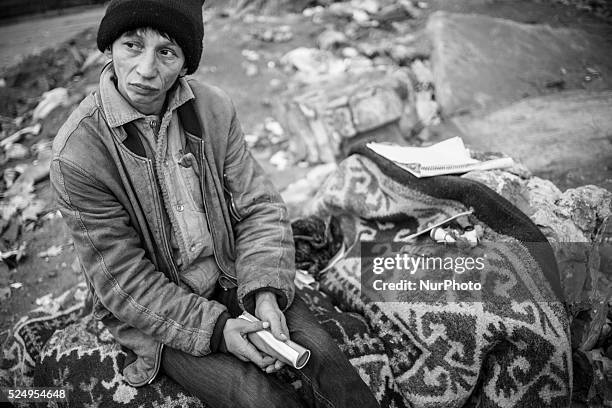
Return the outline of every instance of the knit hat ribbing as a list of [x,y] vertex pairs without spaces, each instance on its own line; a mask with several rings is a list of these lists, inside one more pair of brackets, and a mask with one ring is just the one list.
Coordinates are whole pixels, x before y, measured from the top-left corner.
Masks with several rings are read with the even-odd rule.
[[167,34],[174,39],[181,48],[185,56],[187,71],[187,75],[195,72],[198,68],[202,52],[203,28],[203,21],[201,11],[204,0],[112,0],[108,6],[99,27],[97,37],[97,45],[100,51],[104,52],[112,43],[124,33],[138,28],[151,27]]

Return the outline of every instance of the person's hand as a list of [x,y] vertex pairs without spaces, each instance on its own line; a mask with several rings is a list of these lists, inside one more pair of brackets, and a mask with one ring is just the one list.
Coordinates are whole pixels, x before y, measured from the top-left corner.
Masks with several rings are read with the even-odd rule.
[[246,337],[249,334],[269,327],[270,323],[265,321],[257,322],[249,322],[243,319],[227,319],[223,330],[223,334],[226,346],[228,352],[234,355],[241,360],[246,362],[251,361],[259,367],[264,370],[275,364],[276,359],[261,353]]
[[262,370],[269,374],[279,371],[285,364],[280,355],[273,349],[266,344],[256,333],[257,332],[253,332],[248,334],[248,339],[257,347],[264,357],[264,362],[265,366]]
[[[285,317],[278,305],[275,294],[269,292],[259,292],[256,297],[255,316],[264,322],[269,323],[270,330],[277,340],[284,341],[289,340],[289,331],[287,327]],[[285,364],[280,355],[255,335],[251,334],[249,338],[254,345],[261,351],[266,354],[275,358],[275,362],[264,369],[267,373],[272,373],[280,370]]]
[[281,341],[285,341],[289,339],[289,332],[284,315],[278,306],[276,296],[271,292],[264,292],[266,291],[257,293],[255,305],[255,316],[263,322],[268,322],[271,331],[275,338]]

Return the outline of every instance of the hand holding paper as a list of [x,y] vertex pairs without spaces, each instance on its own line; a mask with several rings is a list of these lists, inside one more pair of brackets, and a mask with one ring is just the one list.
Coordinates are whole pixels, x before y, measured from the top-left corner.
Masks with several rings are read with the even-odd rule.
[[[303,368],[309,360],[310,355],[310,351],[290,340],[284,341],[278,341],[269,330],[265,329],[256,332],[250,333],[249,338],[255,345],[264,349],[263,351],[272,356],[275,357],[297,369]],[[246,312],[238,317],[251,322],[255,322],[260,320]]]

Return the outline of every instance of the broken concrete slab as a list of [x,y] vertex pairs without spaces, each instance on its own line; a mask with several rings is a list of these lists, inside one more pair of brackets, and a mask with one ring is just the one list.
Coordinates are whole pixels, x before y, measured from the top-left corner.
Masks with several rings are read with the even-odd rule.
[[478,15],[470,15],[442,12],[435,12],[429,18],[426,28],[433,46],[432,59],[437,99],[445,115],[495,109],[530,96],[539,96],[563,90],[579,89],[598,90],[612,89],[612,53],[608,52],[612,47],[612,39],[577,29],[555,28],[544,25],[523,24],[508,20]]
[[457,117],[452,120],[463,133],[466,144],[483,151],[499,151],[510,155],[524,164],[532,171],[538,173],[553,173],[573,168],[598,167],[601,175],[612,170],[607,168],[612,162],[612,91],[593,92],[583,91],[566,91],[550,95],[526,99],[491,113],[481,118]]
[[[382,71],[371,71],[358,74],[339,75],[332,80],[319,82],[300,89],[287,91],[277,103],[277,116],[290,135],[290,149],[297,159],[315,163],[326,163],[333,162],[343,155],[343,146],[359,136],[364,135],[372,136],[371,131],[390,124],[397,125],[405,109],[403,100],[409,96],[408,85],[401,80],[399,76],[388,75]],[[394,141],[400,137],[398,132],[392,132]]]

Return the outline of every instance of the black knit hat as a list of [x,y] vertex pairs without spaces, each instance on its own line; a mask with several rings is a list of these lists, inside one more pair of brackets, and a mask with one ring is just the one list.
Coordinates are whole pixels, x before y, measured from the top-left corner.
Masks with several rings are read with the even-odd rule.
[[187,75],[195,72],[199,65],[202,52],[203,29],[202,8],[204,0],[112,0],[109,4],[99,27],[97,37],[97,45],[100,51],[104,52],[112,43],[124,33],[138,28],[151,27],[169,35],[181,48],[186,58]]

